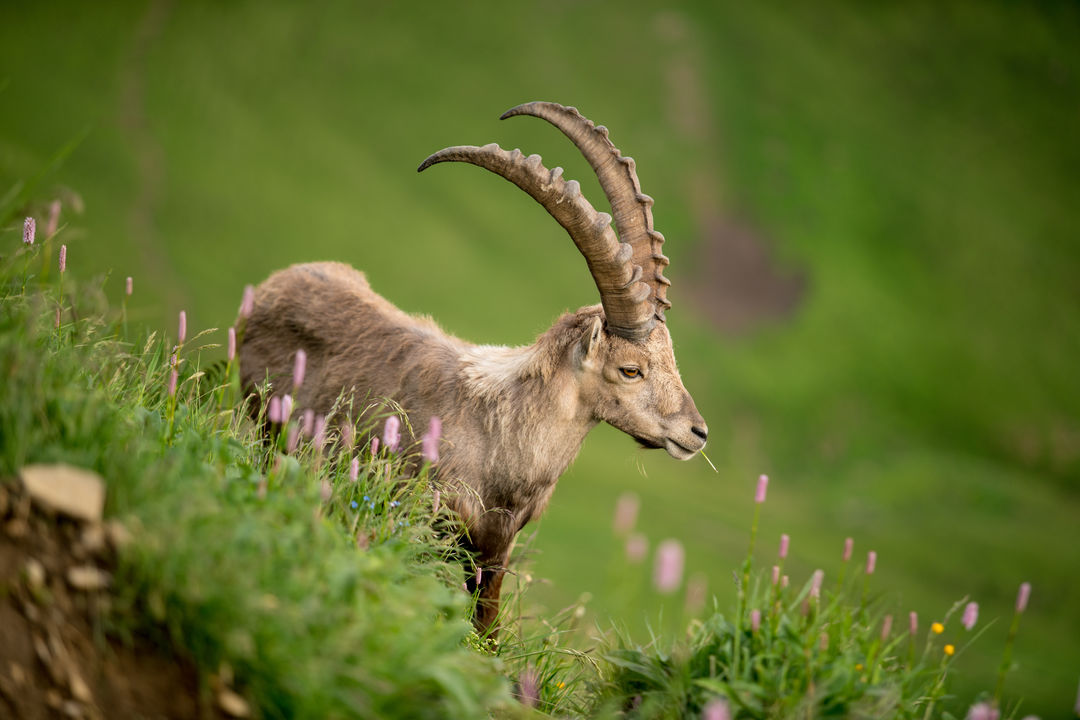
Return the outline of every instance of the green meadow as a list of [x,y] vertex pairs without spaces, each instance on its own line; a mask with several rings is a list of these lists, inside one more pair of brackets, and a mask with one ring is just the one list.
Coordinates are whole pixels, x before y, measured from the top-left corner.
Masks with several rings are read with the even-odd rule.
[[555,222],[516,187],[472,167],[447,165],[415,173],[425,156],[447,145],[495,143],[541,154],[549,166],[562,165],[598,206],[603,197],[583,160],[556,130],[535,119],[497,120],[505,109],[536,98],[576,105],[635,159],[671,262],[670,323],[683,378],[710,426],[709,458],[683,463],[642,449],[610,427],[595,430],[527,545],[528,613],[551,615],[587,594],[588,619],[645,638],[647,626],[678,634],[686,626],[683,592],[661,597],[651,587],[649,561],[615,578],[624,548],[610,527],[616,497],[631,489],[642,499],[638,526],[654,547],[666,537],[685,543],[688,574],[702,573],[723,607],[733,603],[759,473],[772,478],[758,534],[757,565],[770,566],[781,532],[793,539],[786,569],[800,586],[817,567],[835,579],[845,537],[854,537],[857,558],[878,552],[874,589],[899,618],[914,609],[927,625],[966,596],[979,602],[983,620],[999,619],[958,659],[954,689],[966,697],[991,690],[1020,582],[1034,588],[1014,652],[1009,694],[1026,698],[1020,712],[1062,718],[1074,704],[1080,668],[1080,253],[1076,223],[1080,181],[1080,12],[1074,4],[919,3],[900,6],[690,3],[663,10],[641,3],[399,4],[240,2],[26,3],[0,9],[0,185],[8,230],[60,197],[69,271],[82,280],[104,275],[106,295],[119,303],[126,275],[135,279],[127,316],[137,327],[171,330],[180,309],[195,330],[231,325],[243,287],[292,262],[335,258],[365,270],[374,288],[407,311],[432,314],[446,330],[479,343],[528,344],[563,311],[597,301],[585,264]]

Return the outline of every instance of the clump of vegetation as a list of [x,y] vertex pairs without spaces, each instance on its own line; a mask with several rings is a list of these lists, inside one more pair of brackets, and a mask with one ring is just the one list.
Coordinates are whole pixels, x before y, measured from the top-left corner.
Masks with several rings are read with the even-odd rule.
[[[877,560],[872,551],[858,573],[847,541],[842,574],[828,584],[821,570],[799,586],[783,573],[789,542],[783,536],[775,567],[756,573],[751,562],[767,480],[759,481],[747,559],[737,576],[737,607],[727,615],[716,606],[674,642],[658,636],[642,647],[618,631],[585,632],[583,601],[541,619],[527,616],[522,599],[533,578],[519,567],[516,592],[505,605],[502,641],[476,636],[467,621],[471,599],[462,589],[462,563],[430,476],[435,444],[426,444],[422,457],[405,456],[397,447],[397,416],[390,414],[381,432],[291,410],[289,398],[266,388],[257,398],[240,399],[233,360],[242,322],[225,333],[226,361],[204,367],[201,352],[217,348],[215,329],[187,338],[186,316],[181,314],[176,341],[152,332],[132,344],[125,329],[130,278],[120,313],[109,313],[98,284],[78,284],[67,275],[68,254],[54,227],[40,243],[28,221],[21,247],[0,257],[0,374],[6,379],[0,410],[0,480],[11,478],[27,463],[61,460],[95,470],[108,481],[108,514],[125,522],[136,540],[121,554],[109,631],[116,637],[147,636],[190,657],[206,678],[226,675],[264,717],[480,717],[543,713],[555,716],[757,718],[840,717],[953,718],[948,709],[968,706],[949,696],[949,679],[966,646],[977,637],[978,606],[964,600],[927,625],[912,614],[896,621],[871,583]],[[972,717],[1018,716],[1019,703],[1006,703],[1003,688],[1016,631],[1031,591],[1023,584],[998,677],[971,708]],[[681,584],[683,553],[677,542],[658,549],[655,585],[663,593]],[[644,551],[631,532],[637,510],[622,509],[615,524],[638,563]],[[361,448],[354,438],[368,435],[379,438]],[[301,359],[292,383],[304,382]]]

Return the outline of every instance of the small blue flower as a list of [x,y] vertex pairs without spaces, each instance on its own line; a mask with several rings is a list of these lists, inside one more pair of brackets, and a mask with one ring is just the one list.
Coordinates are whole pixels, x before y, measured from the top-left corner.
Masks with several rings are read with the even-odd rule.
[[370,500],[369,496],[365,495],[364,494],[363,499],[366,502],[370,501]]
[[358,508],[358,502],[354,500],[350,503],[351,508],[355,509]]
[[374,502],[370,503],[369,508],[373,510],[375,506],[375,505]]
[[395,500],[390,502],[390,507],[396,507],[400,505],[400,503],[399,502]]

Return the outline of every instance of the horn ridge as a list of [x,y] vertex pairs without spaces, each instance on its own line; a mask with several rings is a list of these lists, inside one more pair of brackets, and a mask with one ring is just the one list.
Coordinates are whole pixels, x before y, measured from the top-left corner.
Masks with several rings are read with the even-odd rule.
[[575,108],[549,102],[532,102],[519,105],[503,113],[500,119],[523,115],[529,115],[543,119],[554,125],[578,147],[596,174],[611,206],[618,235],[622,241],[629,242],[634,249],[634,262],[646,269],[656,308],[655,313],[658,320],[664,321],[664,310],[671,306],[666,296],[667,287],[671,284],[662,275],[663,266],[655,261],[655,256],[662,255],[660,247],[664,241],[663,234],[653,234],[652,198],[642,192],[633,158],[624,156],[610,140],[607,128],[588,119]]
[[562,173],[547,169],[538,155],[524,156],[520,150],[507,151],[494,144],[482,146],[452,146],[434,153],[421,163],[418,172],[443,162],[466,162],[488,170],[517,185],[545,208],[567,232],[585,258],[601,297],[609,332],[634,339],[646,336],[655,325],[653,306],[647,300],[652,291],[646,282],[639,280],[642,270],[633,263],[634,248],[617,238],[611,226],[611,215],[595,210],[582,193],[576,181],[563,179]]

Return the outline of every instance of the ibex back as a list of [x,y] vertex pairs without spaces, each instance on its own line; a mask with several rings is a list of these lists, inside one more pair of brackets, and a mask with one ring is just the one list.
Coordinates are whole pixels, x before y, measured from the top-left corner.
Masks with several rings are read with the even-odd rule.
[[441,418],[443,431],[437,472],[449,504],[461,517],[468,530],[465,543],[482,569],[479,583],[471,576],[468,589],[480,592],[474,623],[482,630],[491,630],[497,616],[502,579],[516,533],[545,509],[557,481],[579,451],[587,432],[599,422],[607,422],[649,448],[663,448],[676,459],[687,460],[704,447],[708,429],[679,376],[664,313],[669,307],[662,235],[653,228],[650,198],[641,192],[633,160],[622,156],[609,140],[606,132],[571,108],[540,102],[518,106],[502,116],[531,115],[548,120],[574,142],[593,168],[611,205],[618,238],[611,227],[612,215],[594,210],[574,181],[564,181],[561,168],[546,169],[539,156],[505,151],[495,145],[449,147],[427,158],[418,170],[446,161],[468,162],[498,174],[531,195],[560,223],[585,257],[602,302],[565,315],[528,347],[477,346],[446,334],[429,319],[406,314],[371,290],[363,274],[345,265],[331,262],[295,265],[273,275],[256,290],[254,310],[247,324],[241,350],[241,380],[249,391],[269,377],[272,387],[286,387],[296,351],[305,350],[308,372],[295,400],[296,407],[326,414],[343,391],[396,401],[406,412],[413,428],[425,428],[433,415]]

